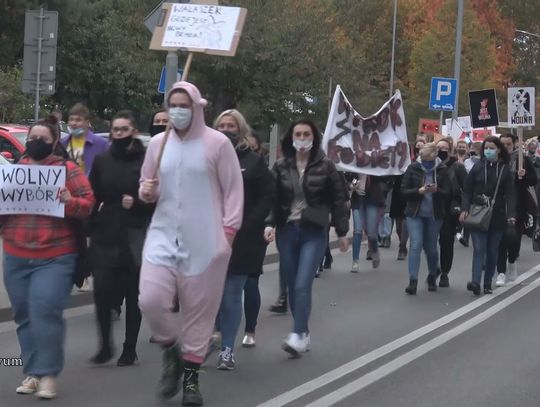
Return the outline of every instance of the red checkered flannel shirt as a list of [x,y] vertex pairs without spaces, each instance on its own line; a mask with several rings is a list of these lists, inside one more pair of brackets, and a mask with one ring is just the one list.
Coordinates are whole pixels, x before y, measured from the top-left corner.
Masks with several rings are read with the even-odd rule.
[[[5,215],[0,218],[2,225],[1,234],[3,238],[3,246],[6,253],[18,257],[43,259],[56,257],[77,252],[75,234],[68,221],[69,218],[84,219],[89,217],[95,203],[95,198],[90,183],[82,170],[74,163],[55,156],[51,157],[43,161],[43,165],[66,166],[66,187],[73,197],[65,206],[65,218],[59,218],[41,215]],[[18,164],[32,164],[31,160],[23,157]]]

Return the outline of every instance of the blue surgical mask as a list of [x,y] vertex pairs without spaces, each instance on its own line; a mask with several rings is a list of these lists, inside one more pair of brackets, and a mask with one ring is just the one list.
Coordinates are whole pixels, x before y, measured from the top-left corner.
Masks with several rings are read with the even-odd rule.
[[491,149],[484,149],[484,154],[485,158],[489,161],[496,161],[497,159],[497,150]]
[[430,170],[434,167],[435,163],[435,161],[426,161],[422,160],[422,165],[425,169]]
[[71,128],[70,130],[70,134],[73,136],[77,137],[81,136],[85,133],[85,129],[83,128]]

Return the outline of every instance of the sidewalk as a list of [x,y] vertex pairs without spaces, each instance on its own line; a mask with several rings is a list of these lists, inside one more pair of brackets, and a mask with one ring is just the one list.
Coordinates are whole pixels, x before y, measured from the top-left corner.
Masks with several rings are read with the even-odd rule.
[[[0,322],[8,321],[12,319],[9,299],[4,286],[2,265],[0,263],[0,268],[2,276],[0,280]],[[93,303],[93,296],[91,292],[87,293],[82,293],[78,292],[76,287],[74,287],[68,308],[76,307]],[[276,263],[279,258],[275,244],[276,243],[272,243],[268,246],[264,264],[269,264]],[[330,240],[333,248],[337,237],[334,230],[332,229],[330,233]],[[2,245],[0,243],[0,255],[3,259]]]

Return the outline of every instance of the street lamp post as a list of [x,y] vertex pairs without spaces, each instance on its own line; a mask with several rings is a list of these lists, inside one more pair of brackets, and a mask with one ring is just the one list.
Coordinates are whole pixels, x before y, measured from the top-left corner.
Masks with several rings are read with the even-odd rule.
[[397,15],[397,0],[394,0],[393,21],[393,30],[392,45],[391,62],[390,83],[390,87],[389,96],[391,99],[393,92],[394,80],[394,76],[395,54],[396,33]]
[[458,11],[457,16],[456,35],[455,58],[454,73],[454,77],[456,80],[456,98],[454,110],[452,116],[454,120],[457,120],[458,114],[459,99],[460,81],[460,68],[462,48],[462,35],[463,29],[464,7],[464,0],[458,0]]

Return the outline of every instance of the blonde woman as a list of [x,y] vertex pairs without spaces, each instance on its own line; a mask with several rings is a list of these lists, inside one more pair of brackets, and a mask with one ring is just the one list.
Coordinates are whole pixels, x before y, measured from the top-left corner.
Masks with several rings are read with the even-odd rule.
[[242,293],[244,293],[244,307],[246,323],[244,338],[242,342],[244,347],[255,347],[255,329],[260,306],[260,294],[258,284],[266,251],[267,244],[264,239],[264,222],[272,207],[274,194],[274,183],[270,172],[263,157],[251,150],[248,138],[251,134],[250,128],[241,113],[234,109],[226,111],[219,115],[215,122],[214,127],[225,134],[235,147],[242,171],[244,186],[244,208],[242,226],[237,233],[233,246],[219,314],[217,322],[222,338],[217,368],[221,370],[231,370],[235,368],[234,347],[242,315]]

